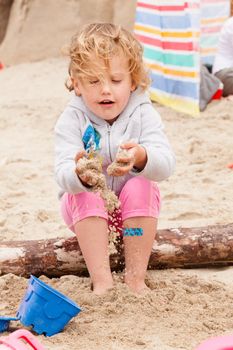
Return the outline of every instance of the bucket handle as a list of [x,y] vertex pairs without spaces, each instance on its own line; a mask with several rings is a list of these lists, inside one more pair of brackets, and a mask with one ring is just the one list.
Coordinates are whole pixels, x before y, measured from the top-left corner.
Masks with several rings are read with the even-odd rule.
[[28,330],[22,329],[21,329],[14,332],[8,336],[1,340],[1,337],[0,340],[0,345],[1,343],[1,342],[9,347],[13,350],[25,350],[25,348],[23,345],[23,343],[21,343],[21,344],[17,341],[21,339],[23,340],[32,347],[33,350],[45,350],[45,348],[39,342],[35,336],[31,334]]

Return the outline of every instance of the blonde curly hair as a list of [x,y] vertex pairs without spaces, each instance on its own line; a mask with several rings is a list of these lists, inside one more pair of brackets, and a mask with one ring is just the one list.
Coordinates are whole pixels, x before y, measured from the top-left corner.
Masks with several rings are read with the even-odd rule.
[[[129,66],[129,71],[131,75],[132,82],[136,87],[140,87],[143,91],[150,85],[150,79],[143,63],[143,49],[141,45],[133,35],[128,31],[120,26],[109,23],[93,23],[86,25],[76,34],[72,37],[70,46],[67,48],[65,53],[69,56],[70,60],[69,69],[69,78],[66,83],[66,87],[71,91],[74,89],[71,77],[80,77],[78,78],[98,76],[101,80],[101,72],[103,73],[109,66],[109,60],[116,55],[122,53],[128,58]],[[95,56],[100,59],[95,60]],[[100,66],[100,62],[104,64]]]

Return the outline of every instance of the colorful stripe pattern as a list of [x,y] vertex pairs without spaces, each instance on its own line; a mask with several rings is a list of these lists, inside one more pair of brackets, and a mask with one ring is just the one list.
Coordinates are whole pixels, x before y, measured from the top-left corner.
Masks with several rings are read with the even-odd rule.
[[[186,1],[180,0],[137,0],[137,6],[135,28],[135,34],[144,47],[144,59],[151,72],[152,83],[151,90],[151,96],[152,100],[171,107],[183,112],[195,115],[199,115],[199,91],[200,79],[199,75],[200,69],[200,52],[204,54],[209,53],[210,48],[216,47],[216,26],[211,25],[210,21],[216,13],[219,9],[219,4],[221,1],[221,8],[225,7],[225,15],[223,16],[221,11],[221,18],[227,15],[226,7],[230,0],[190,0]],[[219,24],[221,27],[222,23],[219,18]]]
[[202,62],[205,63],[213,64],[215,54],[216,54],[219,35],[222,26],[225,20],[229,17],[230,13],[230,0],[201,0],[201,22],[200,24],[201,32],[200,49]]

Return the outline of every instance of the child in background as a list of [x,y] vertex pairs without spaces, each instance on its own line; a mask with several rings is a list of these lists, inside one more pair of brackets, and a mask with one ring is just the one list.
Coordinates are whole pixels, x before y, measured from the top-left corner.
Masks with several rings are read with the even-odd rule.
[[145,279],[148,263],[155,235],[160,208],[160,194],[156,182],[166,179],[173,173],[175,162],[174,156],[164,132],[160,117],[153,107],[145,91],[149,84],[149,79],[143,65],[141,45],[129,31],[109,23],[97,23],[84,26],[82,30],[73,37],[69,49],[70,64],[69,69],[70,80],[67,87],[75,93],[70,102],[58,120],[55,129],[56,142],[55,147],[56,156],[55,165],[56,180],[60,188],[62,215],[67,225],[76,235],[89,272],[95,294],[102,294],[114,286],[110,266],[108,248],[108,213],[100,193],[92,191],[96,169],[80,170],[79,159],[88,159],[88,154],[94,150],[101,156],[103,172],[107,185],[119,197],[121,217],[123,224],[123,235],[125,259],[125,272],[124,281],[134,293],[143,293],[146,288]]
[[223,84],[223,98],[233,94],[233,17],[231,17],[226,20],[222,28],[220,33],[219,38],[218,50],[215,56],[213,67],[213,72],[216,76]]

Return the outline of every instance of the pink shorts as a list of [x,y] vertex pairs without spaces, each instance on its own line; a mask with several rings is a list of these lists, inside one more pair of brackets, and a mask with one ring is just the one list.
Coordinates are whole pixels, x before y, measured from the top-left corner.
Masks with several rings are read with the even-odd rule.
[[109,221],[109,225],[112,224],[117,227],[121,227],[124,220],[134,217],[151,217],[158,218],[161,205],[160,193],[157,184],[142,177],[136,177],[129,179],[123,188],[119,196],[120,204],[121,202],[120,210],[116,210],[111,216],[115,222],[110,221],[103,200],[98,193],[88,192],[82,192],[78,194],[72,194],[66,193],[62,196],[61,203],[61,213],[66,224],[74,233],[74,226],[77,222],[89,217],[97,216]]

